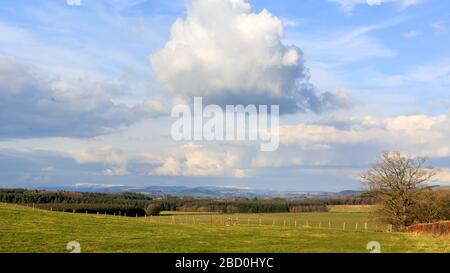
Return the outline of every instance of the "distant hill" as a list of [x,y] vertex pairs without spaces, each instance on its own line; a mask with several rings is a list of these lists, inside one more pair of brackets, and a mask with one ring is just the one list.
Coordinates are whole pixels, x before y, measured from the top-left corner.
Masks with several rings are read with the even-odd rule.
[[207,198],[276,198],[299,199],[338,196],[349,196],[358,195],[360,191],[347,190],[339,192],[311,191],[279,191],[232,187],[209,186],[199,187],[173,186],[152,186],[138,187],[119,185],[84,184],[75,184],[77,185],[63,186],[39,187],[39,189],[54,190],[79,191],[84,192],[95,192],[116,193],[129,192],[142,193],[152,197],[164,197],[169,196]]
[[338,194],[338,195],[351,196],[357,195],[362,193],[362,191],[346,190],[342,191],[341,190]]

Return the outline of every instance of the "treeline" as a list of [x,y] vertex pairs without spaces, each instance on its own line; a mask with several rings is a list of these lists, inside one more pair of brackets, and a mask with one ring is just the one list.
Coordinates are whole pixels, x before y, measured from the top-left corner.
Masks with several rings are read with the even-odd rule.
[[[426,188],[424,189],[417,190],[412,194],[410,196],[410,200],[408,206],[404,209],[398,205],[393,209],[384,203],[388,203],[383,199],[379,210],[374,211],[373,216],[380,220],[393,225],[398,230],[402,230],[406,227],[412,225],[428,223],[433,223],[441,221],[450,221],[450,190],[438,190]],[[401,219],[405,221],[405,225],[396,218],[398,214],[404,215]]]
[[144,216],[146,213],[145,207],[123,204],[106,204],[84,203],[77,204],[75,203],[70,204],[64,203],[39,203],[37,204],[26,204],[28,207],[32,206],[36,208],[55,211],[66,212],[80,213],[99,214],[103,214],[127,216]]
[[[409,219],[411,224],[427,223],[431,223],[441,221],[445,221],[450,220],[450,190],[441,190],[426,189],[419,191],[414,194],[412,203],[409,207],[406,213],[406,217]],[[378,212],[381,219],[385,214]]]
[[13,189],[0,189],[0,202],[22,204],[50,210],[81,213],[102,213],[133,216],[137,215],[141,216],[145,215],[145,209],[153,199],[143,194],[126,192],[119,194],[96,193],[90,192],[57,191],[39,190]]
[[319,211],[326,212],[328,209],[325,203],[321,201],[308,200],[304,201],[292,201],[280,199],[266,199],[262,200],[252,199],[216,200],[181,199],[176,198],[175,198],[152,202],[148,209],[148,214],[155,214],[158,210],[163,211],[174,211],[197,212],[237,213],[264,213],[287,212],[315,212]]
[[328,205],[372,205],[377,203],[377,198],[369,193],[362,193],[358,195],[344,196],[334,196],[320,199]]
[[13,189],[0,189],[0,201],[10,203],[90,203],[113,204],[121,203],[126,204],[133,204],[138,205],[152,200],[153,199],[143,194],[137,193],[126,192],[118,194],[87,192],[60,191],[38,190]]
[[131,216],[156,215],[163,211],[207,212],[226,213],[264,213],[287,212],[324,212],[328,211],[327,202],[320,200],[315,200],[311,199],[296,201],[281,199],[277,198],[273,199],[228,199],[224,200],[171,197],[155,200],[143,194],[126,192],[119,194],[63,191],[31,190],[21,189],[0,189],[0,202],[21,204],[49,210],[58,211],[82,213],[90,213],[111,214]]

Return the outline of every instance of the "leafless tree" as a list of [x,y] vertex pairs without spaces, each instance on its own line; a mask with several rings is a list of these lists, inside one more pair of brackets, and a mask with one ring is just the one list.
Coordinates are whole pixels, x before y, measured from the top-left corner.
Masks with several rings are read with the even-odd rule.
[[411,158],[398,152],[385,152],[380,156],[380,160],[369,170],[361,174],[361,181],[368,191],[374,195],[380,202],[380,208],[376,213],[378,217],[397,228],[405,227],[413,223],[416,217],[415,207],[421,192],[437,173],[437,170],[430,167],[425,167],[426,158],[422,157]]

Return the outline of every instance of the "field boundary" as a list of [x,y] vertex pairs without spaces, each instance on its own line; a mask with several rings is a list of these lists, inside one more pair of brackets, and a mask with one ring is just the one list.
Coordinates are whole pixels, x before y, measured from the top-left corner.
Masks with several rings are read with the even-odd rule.
[[257,227],[266,227],[281,228],[281,230],[300,229],[316,229],[355,232],[393,232],[392,228],[385,224],[379,224],[369,221],[349,221],[333,219],[335,214],[339,214],[342,212],[322,212],[323,215],[329,214],[330,218],[323,217],[320,219],[314,219],[314,217],[308,217],[311,212],[295,213],[248,213],[230,213],[198,213],[190,214],[186,213],[178,214],[166,214],[155,216],[144,216],[121,214],[88,213],[87,211],[84,213],[69,211],[50,210],[27,205],[1,203],[8,206],[13,206],[21,208],[26,208],[30,210],[38,210],[44,213],[55,213],[92,216],[97,218],[112,219],[128,219],[156,224],[165,224],[195,226],[200,225],[230,227],[238,226]]
[[440,236],[450,236],[450,221],[441,221],[439,222],[431,223],[417,224],[407,227],[403,230],[406,232],[420,234],[430,234]]

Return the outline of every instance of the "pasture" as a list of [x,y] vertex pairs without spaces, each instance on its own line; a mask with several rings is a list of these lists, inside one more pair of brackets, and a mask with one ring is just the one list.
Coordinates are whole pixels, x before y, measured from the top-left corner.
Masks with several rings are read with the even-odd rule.
[[155,217],[128,217],[107,215],[63,213],[41,210],[10,204],[0,204],[0,252],[68,252],[65,247],[69,241],[78,241],[81,245],[81,252],[228,252],[232,253],[239,252],[354,252],[367,253],[366,246],[369,241],[380,241],[382,252],[450,252],[450,240],[446,238],[411,234],[382,232],[383,225],[369,221],[366,212],[292,213],[260,214],[198,214],[180,213]]

